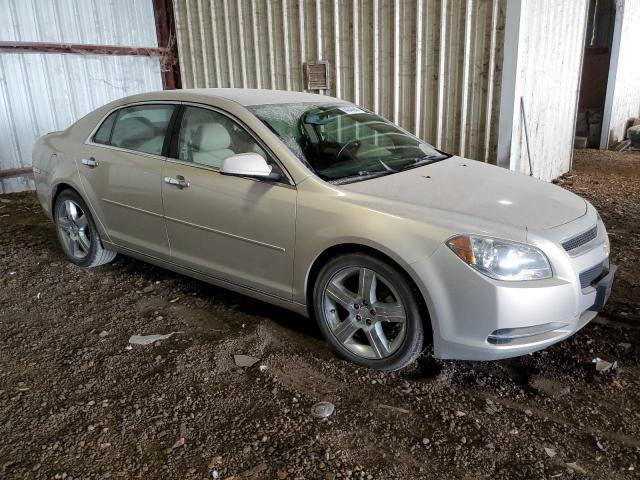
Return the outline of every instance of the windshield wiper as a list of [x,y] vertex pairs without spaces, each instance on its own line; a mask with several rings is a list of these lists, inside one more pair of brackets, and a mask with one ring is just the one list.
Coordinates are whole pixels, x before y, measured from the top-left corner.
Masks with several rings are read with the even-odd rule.
[[403,171],[425,165],[430,163],[448,158],[446,155],[437,156],[427,155],[429,156],[420,157],[416,158],[414,162],[404,166],[397,171]]
[[386,171],[390,173],[396,173],[399,171],[390,167],[384,162],[380,159],[378,159],[379,163],[383,166]]
[[341,184],[355,182],[383,176],[396,172],[394,171],[379,171],[367,171],[363,170],[358,172],[355,174],[347,176],[329,180],[332,184]]

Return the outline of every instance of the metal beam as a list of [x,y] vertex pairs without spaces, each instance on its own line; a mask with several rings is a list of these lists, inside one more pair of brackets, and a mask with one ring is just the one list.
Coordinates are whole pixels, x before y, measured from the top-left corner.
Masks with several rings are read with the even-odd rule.
[[18,168],[14,169],[0,170],[0,178],[5,178],[22,177],[26,176],[30,177],[33,176],[33,170],[30,166],[26,168]]
[[175,20],[173,6],[171,0],[153,0],[153,6],[157,39],[160,52],[163,87],[166,90],[182,88],[177,48]]
[[0,52],[7,53],[59,53],[80,54],[103,55],[112,55],[143,56],[162,57],[171,53],[167,48],[158,48],[136,47],[112,45],[79,44],[63,43],[35,42],[26,42],[0,41]]

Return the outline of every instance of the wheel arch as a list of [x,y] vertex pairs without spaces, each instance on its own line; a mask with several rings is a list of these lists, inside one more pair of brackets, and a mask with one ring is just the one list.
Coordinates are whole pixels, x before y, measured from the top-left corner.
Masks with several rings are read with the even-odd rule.
[[323,266],[332,259],[340,255],[355,253],[364,253],[383,260],[395,268],[409,283],[415,289],[418,294],[418,300],[427,332],[432,332],[431,318],[430,311],[425,298],[423,289],[415,273],[401,264],[399,260],[394,258],[389,254],[380,249],[371,246],[355,243],[342,243],[328,247],[315,258],[306,276],[305,283],[305,298],[309,317],[314,319],[313,300],[313,292],[319,274]]
[[69,190],[73,191],[76,194],[84,201],[91,215],[103,243],[106,241],[111,243],[110,238],[105,228],[101,218],[97,214],[97,213],[82,191],[83,190],[71,182],[64,180],[62,180],[52,185],[51,189],[50,200],[51,204],[50,206],[52,214],[52,219],[55,214],[55,204],[57,199],[64,191]]
[[52,212],[54,212],[55,203],[58,197],[64,190],[72,190],[84,200],[84,199],[80,191],[71,184],[63,181],[61,181],[52,186],[50,198],[51,198],[51,203],[50,207]]

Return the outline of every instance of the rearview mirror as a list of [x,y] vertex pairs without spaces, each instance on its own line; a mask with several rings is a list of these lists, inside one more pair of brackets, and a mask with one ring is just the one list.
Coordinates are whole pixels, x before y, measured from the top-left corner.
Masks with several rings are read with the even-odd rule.
[[223,174],[228,175],[257,178],[276,181],[281,179],[281,173],[273,171],[273,167],[260,155],[256,153],[244,153],[242,154],[236,154],[226,158],[223,160],[220,171]]

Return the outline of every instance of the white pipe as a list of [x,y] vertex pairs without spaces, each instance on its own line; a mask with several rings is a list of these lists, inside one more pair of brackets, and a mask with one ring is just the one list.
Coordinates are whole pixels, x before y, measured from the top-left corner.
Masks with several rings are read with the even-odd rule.
[[416,21],[416,65],[415,88],[415,107],[414,128],[414,132],[416,136],[420,137],[422,109],[422,67],[423,45],[423,0],[417,0]]
[[234,86],[234,79],[233,60],[233,56],[231,48],[231,41],[230,26],[228,4],[228,0],[223,0],[223,10],[225,29],[225,33],[226,47],[228,70],[229,81],[229,85],[232,89]]
[[441,0],[440,36],[440,46],[438,72],[437,101],[436,126],[436,147],[440,149],[443,148],[443,133],[444,111],[445,68],[446,64],[446,42],[447,10],[447,0]]
[[245,52],[246,48],[244,33],[244,19],[242,7],[242,0],[237,0],[238,33],[239,39],[240,50],[241,66],[241,71],[242,87],[245,88],[247,87],[246,56]]
[[394,25],[393,50],[393,122],[397,124],[399,123],[399,107],[400,85],[400,57],[399,59],[400,51],[400,5],[399,0],[394,0],[394,11],[393,15]]
[[[316,0],[315,6],[316,8],[316,30],[317,54],[318,60],[322,60],[323,55],[322,28],[322,0]],[[324,90],[319,90],[319,94],[324,95]]]
[[333,5],[334,38],[335,76],[335,93],[336,97],[341,98],[342,94],[341,87],[341,69],[340,46],[340,25],[339,4],[339,0],[334,0]]
[[276,89],[275,66],[275,55],[273,35],[273,26],[272,9],[272,5],[270,1],[267,1],[267,23],[269,55],[270,77],[270,89]]
[[354,63],[354,103],[360,104],[361,100],[360,95],[360,58],[359,29],[359,0],[352,0],[353,10],[353,57]]
[[[213,47],[215,59],[221,59],[220,50],[218,34],[218,26],[215,13],[215,9],[211,8],[212,39]],[[222,87],[222,77],[221,70],[220,66],[221,62],[215,62],[216,87]]]
[[288,13],[288,5],[287,0],[282,0],[283,29],[284,45],[284,58],[285,80],[286,90],[291,90],[291,79],[289,47],[289,36]]
[[[210,87],[209,80],[209,64],[206,53],[207,51],[205,34],[204,17],[202,13],[202,0],[198,0],[197,5],[198,18],[199,22],[199,26],[200,42],[202,46],[201,50],[202,60],[204,79],[202,86],[206,87]],[[187,4],[188,7],[188,1]]]
[[253,48],[254,56],[254,60],[256,83],[256,88],[261,89],[261,72],[260,49],[260,43],[258,35],[258,29],[256,7],[256,1],[251,2],[252,31]]
[[300,61],[302,65],[305,62],[306,58],[306,39],[304,11],[304,0],[299,0],[298,6],[299,24],[299,29],[300,51]]
[[191,48],[189,50],[189,54],[191,65],[192,88],[195,88],[199,86],[197,75],[197,68],[196,70],[197,61],[195,57],[194,48],[195,43],[193,35],[193,31],[190,19],[192,18],[189,6],[189,2],[186,2],[187,30],[189,40],[189,44]]
[[460,132],[459,155],[464,157],[466,153],[466,142],[468,126],[467,123],[469,104],[469,93],[470,61],[471,39],[471,34],[473,15],[473,0],[467,0],[466,5],[466,9],[464,37],[463,69],[461,113],[460,120]]
[[490,154],[491,128],[493,100],[495,61],[496,39],[498,15],[498,0],[493,0],[491,22],[490,53],[487,78],[487,89],[486,104],[485,127],[484,150],[484,162],[488,162]]
[[379,94],[379,16],[379,0],[373,0],[373,109],[375,113],[380,113]]

